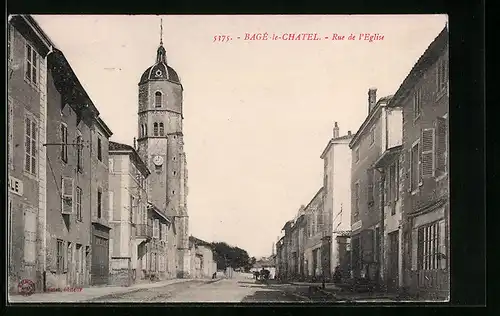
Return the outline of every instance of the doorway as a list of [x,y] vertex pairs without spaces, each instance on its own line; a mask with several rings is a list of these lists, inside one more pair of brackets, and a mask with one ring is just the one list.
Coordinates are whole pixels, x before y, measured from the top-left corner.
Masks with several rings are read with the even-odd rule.
[[395,231],[388,234],[388,258],[388,290],[397,290],[399,283],[399,231]]

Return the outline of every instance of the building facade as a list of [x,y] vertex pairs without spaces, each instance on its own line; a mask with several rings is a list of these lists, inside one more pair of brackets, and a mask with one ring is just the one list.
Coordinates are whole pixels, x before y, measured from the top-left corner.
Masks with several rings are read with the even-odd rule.
[[200,239],[191,236],[189,237],[190,247],[190,256],[191,264],[190,262],[191,269],[190,276],[193,278],[203,279],[207,279],[212,278],[213,274],[216,273],[216,264],[214,260],[213,249],[212,245],[209,243]]
[[352,149],[351,188],[351,231],[351,251],[352,277],[361,278],[379,282],[382,276],[381,241],[383,226],[383,209],[380,191],[383,176],[375,169],[374,164],[382,153],[382,145],[387,135],[387,131],[384,120],[386,106],[391,96],[380,98],[377,102],[376,89],[372,88],[368,92],[368,114],[365,120],[348,145]]
[[322,187],[317,192],[310,202],[305,206],[304,211],[307,221],[306,239],[304,249],[305,267],[307,267],[307,279],[318,280],[323,277],[323,270],[324,266],[322,258],[322,249],[325,247],[323,243],[323,238],[326,235],[324,229],[323,231],[325,221],[324,210],[324,188]]
[[92,169],[91,156],[92,130],[100,114],[79,82],[69,63],[62,52],[55,48],[48,59],[47,106],[48,117],[46,154],[47,164],[46,176],[47,180],[47,205],[46,220],[47,224],[46,257],[47,262],[46,283],[46,288],[61,288],[67,286],[88,286],[91,282],[92,247],[90,236],[91,227],[92,193]]
[[101,118],[97,117],[91,131],[91,140],[90,144],[91,152],[90,158],[91,162],[91,191],[90,195],[91,205],[91,220],[92,224],[91,233],[92,249],[91,284],[95,285],[102,284],[107,284],[109,281],[109,232],[111,228],[109,222],[109,173],[109,138],[113,134]]
[[351,174],[350,169],[344,166],[351,166],[351,151],[349,147],[349,143],[352,138],[350,130],[346,135],[340,137],[338,123],[335,122],[332,139],[329,142],[321,155],[324,162],[324,212],[327,219],[326,229],[329,237],[330,263],[330,276],[334,274],[335,269],[339,268],[344,275],[350,270],[350,255],[349,250],[351,221],[351,193],[350,189],[351,179]]
[[395,106],[401,106],[403,110],[403,139],[401,159],[403,178],[402,198],[403,202],[403,263],[404,267],[403,282],[404,288],[414,294],[430,295],[447,298],[450,290],[449,273],[450,244],[449,237],[449,196],[448,119],[449,97],[448,62],[448,30],[446,26],[419,59],[395,95],[391,103]]
[[44,286],[46,235],[46,157],[47,101],[47,57],[53,47],[52,42],[29,15],[9,16],[7,27],[7,59],[8,105],[7,110],[8,122],[7,127],[8,141],[8,239],[9,293],[17,292],[18,283],[26,278],[34,282],[36,291],[40,291]]
[[173,219],[173,224],[176,234],[176,240],[168,252],[175,256],[175,267],[177,277],[188,277],[190,269],[189,265],[191,261],[189,256],[187,198],[187,180],[186,157],[184,150],[183,131],[183,88],[178,75],[167,63],[166,51],[161,42],[158,50],[155,64],[147,69],[142,75],[139,84],[138,133],[138,153],[151,171],[151,175],[148,178],[148,196],[152,204]]
[[109,242],[110,268],[110,284],[129,285],[145,277],[142,267],[142,255],[146,252],[141,248],[153,237],[152,227],[148,225],[147,207],[148,206],[146,180],[150,172],[133,147],[128,145],[109,141],[109,190],[108,194],[110,215],[109,220],[111,227]]

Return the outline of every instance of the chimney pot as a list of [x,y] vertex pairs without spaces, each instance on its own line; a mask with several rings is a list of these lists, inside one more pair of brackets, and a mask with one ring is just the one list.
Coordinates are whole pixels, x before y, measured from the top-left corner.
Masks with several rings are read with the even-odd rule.
[[334,123],[333,134],[333,138],[338,138],[339,136],[339,130],[338,123],[336,122]]
[[351,136],[351,131],[349,129],[348,134],[348,136]]
[[368,96],[369,112],[370,113],[375,106],[376,104],[376,95],[377,89],[375,88],[370,88],[368,92]]

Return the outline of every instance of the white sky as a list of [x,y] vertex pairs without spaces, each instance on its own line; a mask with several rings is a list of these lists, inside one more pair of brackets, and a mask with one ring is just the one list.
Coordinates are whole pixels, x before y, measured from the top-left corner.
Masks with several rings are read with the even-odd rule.
[[[190,233],[208,241],[222,241],[243,248],[256,257],[269,255],[284,223],[295,216],[301,204],[307,204],[322,184],[323,163],[319,157],[331,136],[334,121],[338,121],[341,136],[349,130],[355,133],[367,114],[367,92],[370,87],[377,87],[377,97],[394,94],[416,61],[446,24],[446,15],[354,16],[178,16],[163,16],[163,39],[168,62],[180,75],[184,89],[184,129],[189,175],[188,211],[190,216]],[[131,144],[137,132],[138,81],[145,69],[154,63],[160,36],[160,16],[45,16],[35,15],[35,19],[65,55],[107,124],[113,132],[112,140]],[[291,33],[317,33],[322,36],[368,33],[384,35],[383,41],[271,41],[249,42],[242,39],[224,43],[213,43],[214,35],[244,36],[246,32]]]

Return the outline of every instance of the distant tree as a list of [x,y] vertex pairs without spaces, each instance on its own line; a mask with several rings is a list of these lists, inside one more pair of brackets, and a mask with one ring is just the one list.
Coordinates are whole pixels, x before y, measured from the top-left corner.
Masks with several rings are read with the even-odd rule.
[[217,264],[217,269],[224,269],[228,267],[232,267],[233,269],[240,268],[247,270],[251,261],[251,259],[248,254],[245,250],[238,247],[231,246],[224,242],[213,242],[212,245],[214,249],[214,259]]

